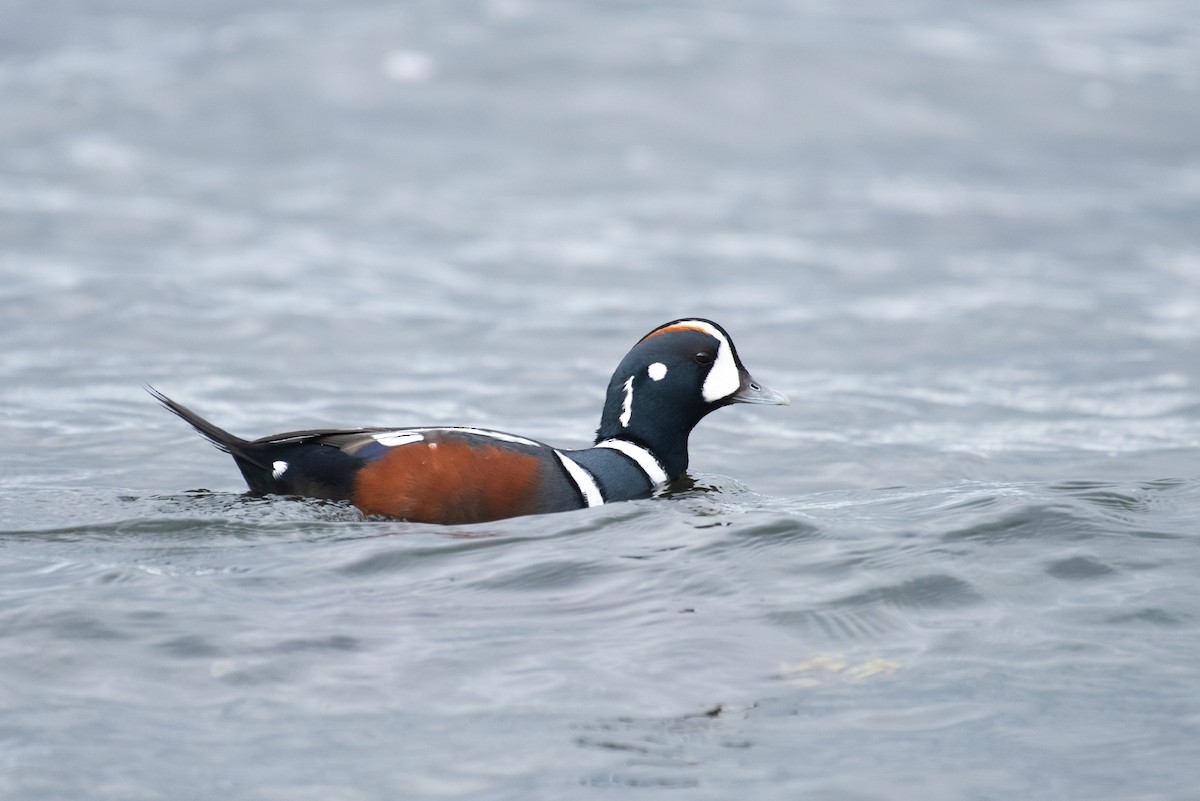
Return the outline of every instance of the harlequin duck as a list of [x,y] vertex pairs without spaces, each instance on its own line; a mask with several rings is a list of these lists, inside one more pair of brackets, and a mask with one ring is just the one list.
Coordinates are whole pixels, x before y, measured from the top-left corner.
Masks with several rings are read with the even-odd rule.
[[151,387],[147,389],[169,410],[185,420],[218,448],[232,455],[252,493],[290,495],[348,501],[364,513],[418,522],[460,524],[583,508],[645,496],[680,477],[688,466],[688,435],[706,414],[732,403],[787,404],[788,398],[757,383],[743,366],[728,334],[714,322],[698,318],[676,320],[653,329],[624,357],[610,381],[594,446],[577,450],[560,450],[525,437],[470,427],[379,428],[293,431],[250,441],[231,435]]

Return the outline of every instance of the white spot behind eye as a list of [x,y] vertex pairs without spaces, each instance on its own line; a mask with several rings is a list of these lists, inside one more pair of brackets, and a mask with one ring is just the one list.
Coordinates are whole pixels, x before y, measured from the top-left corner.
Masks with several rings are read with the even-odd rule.
[[648,374],[651,379],[655,381],[661,380],[667,373],[667,368],[662,362],[656,362],[648,366]]
[[624,383],[624,389],[625,393],[622,412],[619,418],[620,422],[623,427],[627,427],[630,422],[632,413],[633,393],[633,385],[634,377],[632,376]]
[[272,475],[273,479],[280,479],[287,470],[289,466],[286,461],[279,460],[273,462],[272,467],[273,468]]

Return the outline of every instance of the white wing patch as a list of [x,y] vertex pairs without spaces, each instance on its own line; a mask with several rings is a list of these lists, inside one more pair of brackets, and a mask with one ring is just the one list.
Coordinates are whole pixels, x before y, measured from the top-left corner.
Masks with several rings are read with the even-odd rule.
[[538,442],[518,436],[490,430],[468,427],[449,426],[434,428],[414,428],[375,433],[373,437],[379,444],[389,447],[404,445],[424,440],[426,434],[437,432],[454,432],[485,437],[501,441],[532,446],[541,446]]
[[424,440],[424,434],[410,430],[400,430],[402,431],[383,432],[373,435],[373,438],[381,445],[388,447],[394,447]]
[[622,427],[628,427],[631,420],[633,399],[633,387],[634,377],[632,376],[624,383],[624,396],[622,413],[619,418]]
[[279,460],[272,463],[272,477],[277,480],[281,478],[287,470],[289,466],[286,461]]
[[414,429],[423,432],[433,432],[442,431],[476,435],[498,440],[518,444],[523,444],[538,447],[543,444],[530,439],[501,432],[470,427],[450,426],[446,427]]
[[655,362],[649,366],[647,371],[650,378],[655,381],[659,381],[663,379],[668,371],[666,365],[660,362]]

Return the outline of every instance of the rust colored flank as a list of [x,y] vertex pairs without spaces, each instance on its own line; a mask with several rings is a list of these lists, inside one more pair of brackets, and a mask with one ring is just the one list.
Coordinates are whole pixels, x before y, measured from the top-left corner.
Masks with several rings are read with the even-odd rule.
[[366,514],[388,516],[416,522],[459,523],[482,522],[535,513],[541,464],[536,456],[490,445],[473,445],[451,437],[431,439],[397,447],[379,459],[363,467],[356,476],[352,503]]

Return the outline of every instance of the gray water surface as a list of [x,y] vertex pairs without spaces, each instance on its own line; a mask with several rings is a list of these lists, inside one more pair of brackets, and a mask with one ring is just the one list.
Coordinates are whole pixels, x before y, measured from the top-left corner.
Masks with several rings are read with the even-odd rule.
[[[0,8],[0,798],[23,799],[764,799],[1190,799],[1200,794],[1200,98],[1200,10],[1185,0],[1038,3],[606,2],[251,3],[17,2]],[[654,499],[457,529],[366,520],[344,505],[244,497],[236,468],[142,391],[150,383],[244,437],[315,426],[463,424],[502,429],[570,448],[590,442],[610,372],[638,337],[662,322],[696,314],[722,322],[759,380],[792,396],[792,406],[721,409],[695,431],[689,480]]]

